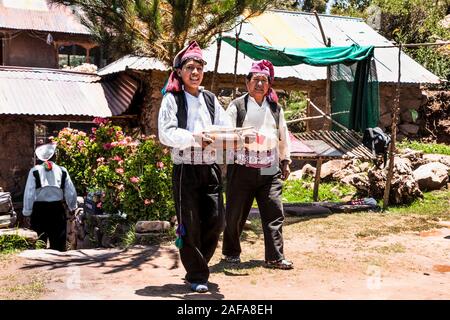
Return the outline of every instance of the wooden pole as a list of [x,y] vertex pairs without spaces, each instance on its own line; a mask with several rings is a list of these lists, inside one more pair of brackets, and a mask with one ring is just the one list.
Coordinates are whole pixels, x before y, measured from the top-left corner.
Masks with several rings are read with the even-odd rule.
[[316,164],[316,168],[315,179],[313,189],[313,199],[315,202],[318,201],[318,196],[320,180],[321,168],[322,163],[322,159],[320,158],[318,158]]
[[[325,112],[326,114],[330,114],[332,113],[331,106],[331,66],[327,66],[327,71],[326,90],[326,97]],[[332,126],[331,121],[325,121],[324,125],[324,129],[326,130],[330,130]],[[327,47],[331,47],[331,40],[332,39],[328,38]]]
[[[331,111],[331,67],[327,65],[326,93],[325,113],[330,115]],[[322,26],[318,13],[314,10],[313,12],[316,18],[322,37],[324,44],[327,48],[331,46],[331,39],[329,38],[327,39]],[[326,120],[325,120],[324,125],[324,129],[328,131],[331,127],[331,122]]]
[[219,33],[219,37],[217,41],[217,47],[215,65],[213,75],[212,74],[211,89],[210,87],[211,92],[214,92],[215,90],[215,82],[217,74],[220,57],[221,45],[222,41],[221,37],[222,35],[223,34]]
[[386,185],[384,193],[383,202],[383,211],[387,208],[389,204],[389,198],[390,192],[391,182],[393,175],[394,163],[396,147],[395,148],[396,140],[396,136],[397,124],[399,113],[400,108],[399,104],[400,96],[400,90],[401,68],[401,53],[402,45],[400,42],[399,46],[398,59],[398,78],[396,90],[396,97],[394,103],[392,113],[393,111],[393,121],[391,127],[391,142],[389,150],[389,162],[388,173],[386,179]]
[[241,32],[242,28],[242,24],[241,22],[239,30],[236,34],[236,40],[235,38],[236,44],[235,62],[234,67],[234,74],[233,91],[233,101],[236,97],[237,83],[237,65],[238,61],[239,43],[239,36]]

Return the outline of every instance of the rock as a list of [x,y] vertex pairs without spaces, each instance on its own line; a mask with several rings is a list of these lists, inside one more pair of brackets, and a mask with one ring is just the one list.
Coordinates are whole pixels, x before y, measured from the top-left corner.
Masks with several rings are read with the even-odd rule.
[[301,170],[298,170],[291,172],[289,176],[288,180],[301,180],[303,175],[303,171]]
[[331,160],[323,164],[322,165],[320,175],[321,179],[331,178],[333,174],[334,173],[343,169],[347,167],[351,162],[352,161],[337,159],[339,160]]
[[401,154],[399,155],[401,158],[408,159],[410,163],[411,169],[415,169],[422,165],[426,163],[423,158],[423,153],[424,152],[407,148],[406,148],[401,150]]
[[[410,203],[416,199],[423,197],[422,193],[417,182],[414,179],[409,160],[396,157],[394,161],[394,167],[393,176],[391,180],[391,184],[389,196],[389,204],[406,204]],[[386,184],[386,180],[388,169],[388,165],[384,169],[374,168],[369,169],[368,173],[369,185],[369,195],[376,199],[383,199]]]
[[309,164],[305,164],[301,170],[302,170],[302,177],[304,177],[309,176],[314,178],[316,173],[316,168]]
[[405,110],[407,111],[403,111],[400,115],[400,118],[402,123],[413,123],[414,121],[411,112],[411,110]]
[[358,191],[368,191],[369,187],[369,181],[368,177],[366,173],[356,173],[354,174],[349,175],[340,181],[342,182],[342,183],[351,185],[355,187]]
[[421,166],[413,172],[414,178],[418,183],[421,190],[435,190],[439,189],[444,186],[449,180],[449,173],[450,167],[447,166],[439,162],[433,162]]
[[392,114],[389,112],[380,116],[379,123],[379,127],[383,128],[390,127],[392,123]]
[[419,130],[419,126],[415,124],[400,124],[399,127],[400,131],[406,134],[407,135],[415,135],[417,134]]
[[359,170],[360,168],[361,172],[365,172],[368,171],[369,167],[370,169],[371,164],[368,162],[362,162],[359,166]]
[[166,231],[170,229],[170,223],[167,221],[138,221],[136,224],[135,229],[136,233],[160,232],[162,232]]
[[0,230],[0,236],[7,235],[17,235],[24,238],[29,242],[31,243],[35,243],[37,241],[38,237],[37,233],[35,231],[27,229],[19,228],[13,228],[9,229],[4,229]]
[[432,162],[439,162],[445,165],[450,167],[450,157],[449,155],[433,154],[425,154],[424,153],[423,158],[427,163]]

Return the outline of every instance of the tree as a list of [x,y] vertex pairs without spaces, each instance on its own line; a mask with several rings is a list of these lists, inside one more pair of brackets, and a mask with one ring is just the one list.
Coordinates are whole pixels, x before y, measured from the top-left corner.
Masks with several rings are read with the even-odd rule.
[[366,10],[373,1],[371,0],[336,0],[331,10],[331,13],[338,15],[357,17],[365,18],[367,17]]
[[110,57],[115,58],[131,53],[155,57],[170,65],[176,53],[180,51],[190,40],[196,40],[202,47],[206,46],[213,36],[222,31],[232,28],[241,15],[250,16],[263,12],[271,4],[270,0],[143,0],[50,0],[55,3],[70,5],[79,12],[83,23],[90,29],[96,41],[106,49]]
[[[374,27],[385,37],[398,43],[421,43],[441,41],[448,41],[450,38],[450,30],[444,27],[440,22],[450,11],[450,0],[337,0],[332,10],[332,13],[341,15],[354,16],[364,18],[370,21],[377,21],[376,26],[369,22]],[[436,75],[450,80],[450,60],[440,47],[421,47],[417,49],[404,49],[410,56]]]

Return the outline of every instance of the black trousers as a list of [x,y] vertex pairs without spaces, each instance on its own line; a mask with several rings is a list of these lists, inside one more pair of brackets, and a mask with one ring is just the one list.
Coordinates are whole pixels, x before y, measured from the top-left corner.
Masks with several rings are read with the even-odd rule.
[[65,209],[61,200],[56,202],[34,202],[31,218],[31,229],[35,231],[38,235],[39,239],[45,242],[49,239],[51,249],[62,251],[66,251],[66,230],[67,226],[66,221],[66,214]]
[[282,192],[281,173],[280,169],[274,174],[266,175],[262,174],[260,169],[246,167],[242,165],[234,164],[227,167],[226,210],[226,224],[224,232],[222,254],[229,256],[239,256],[241,253],[240,237],[253,202],[255,197],[259,208],[264,236],[265,250],[265,260],[275,260],[284,259],[283,248],[282,226],[284,219],[284,215],[281,196]]
[[180,257],[183,265],[187,273],[185,279],[191,283],[207,283],[209,276],[209,271],[208,264],[214,253],[217,246],[220,234],[223,230],[224,218],[224,211],[222,190],[221,171],[218,165],[193,165],[184,164],[173,166],[173,191],[178,222],[184,225],[186,233],[183,239],[183,246],[180,250]]

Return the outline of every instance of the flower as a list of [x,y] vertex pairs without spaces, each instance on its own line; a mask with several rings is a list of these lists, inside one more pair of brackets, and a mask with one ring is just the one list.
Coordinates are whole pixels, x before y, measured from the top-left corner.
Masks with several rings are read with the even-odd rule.
[[156,163],[156,167],[160,169],[163,169],[164,167],[164,163],[160,161]]
[[110,150],[113,146],[112,147],[111,143],[106,143],[103,145],[103,149],[108,150]]
[[154,199],[145,199],[144,201],[144,205],[146,205],[146,206],[154,203]]
[[107,123],[108,121],[107,119],[99,117],[97,117],[93,119],[93,123],[97,124],[98,125]]
[[85,145],[85,141],[81,140],[77,142],[77,144],[79,147],[83,147]]
[[135,183],[139,183],[140,179],[139,177],[134,176],[130,178],[130,180],[131,182],[137,184]]
[[104,162],[105,158],[103,157],[99,157],[99,159],[98,157],[96,161],[100,163],[100,162]]
[[115,172],[119,174],[123,174],[124,173],[124,169],[122,168],[117,168],[116,167]]

